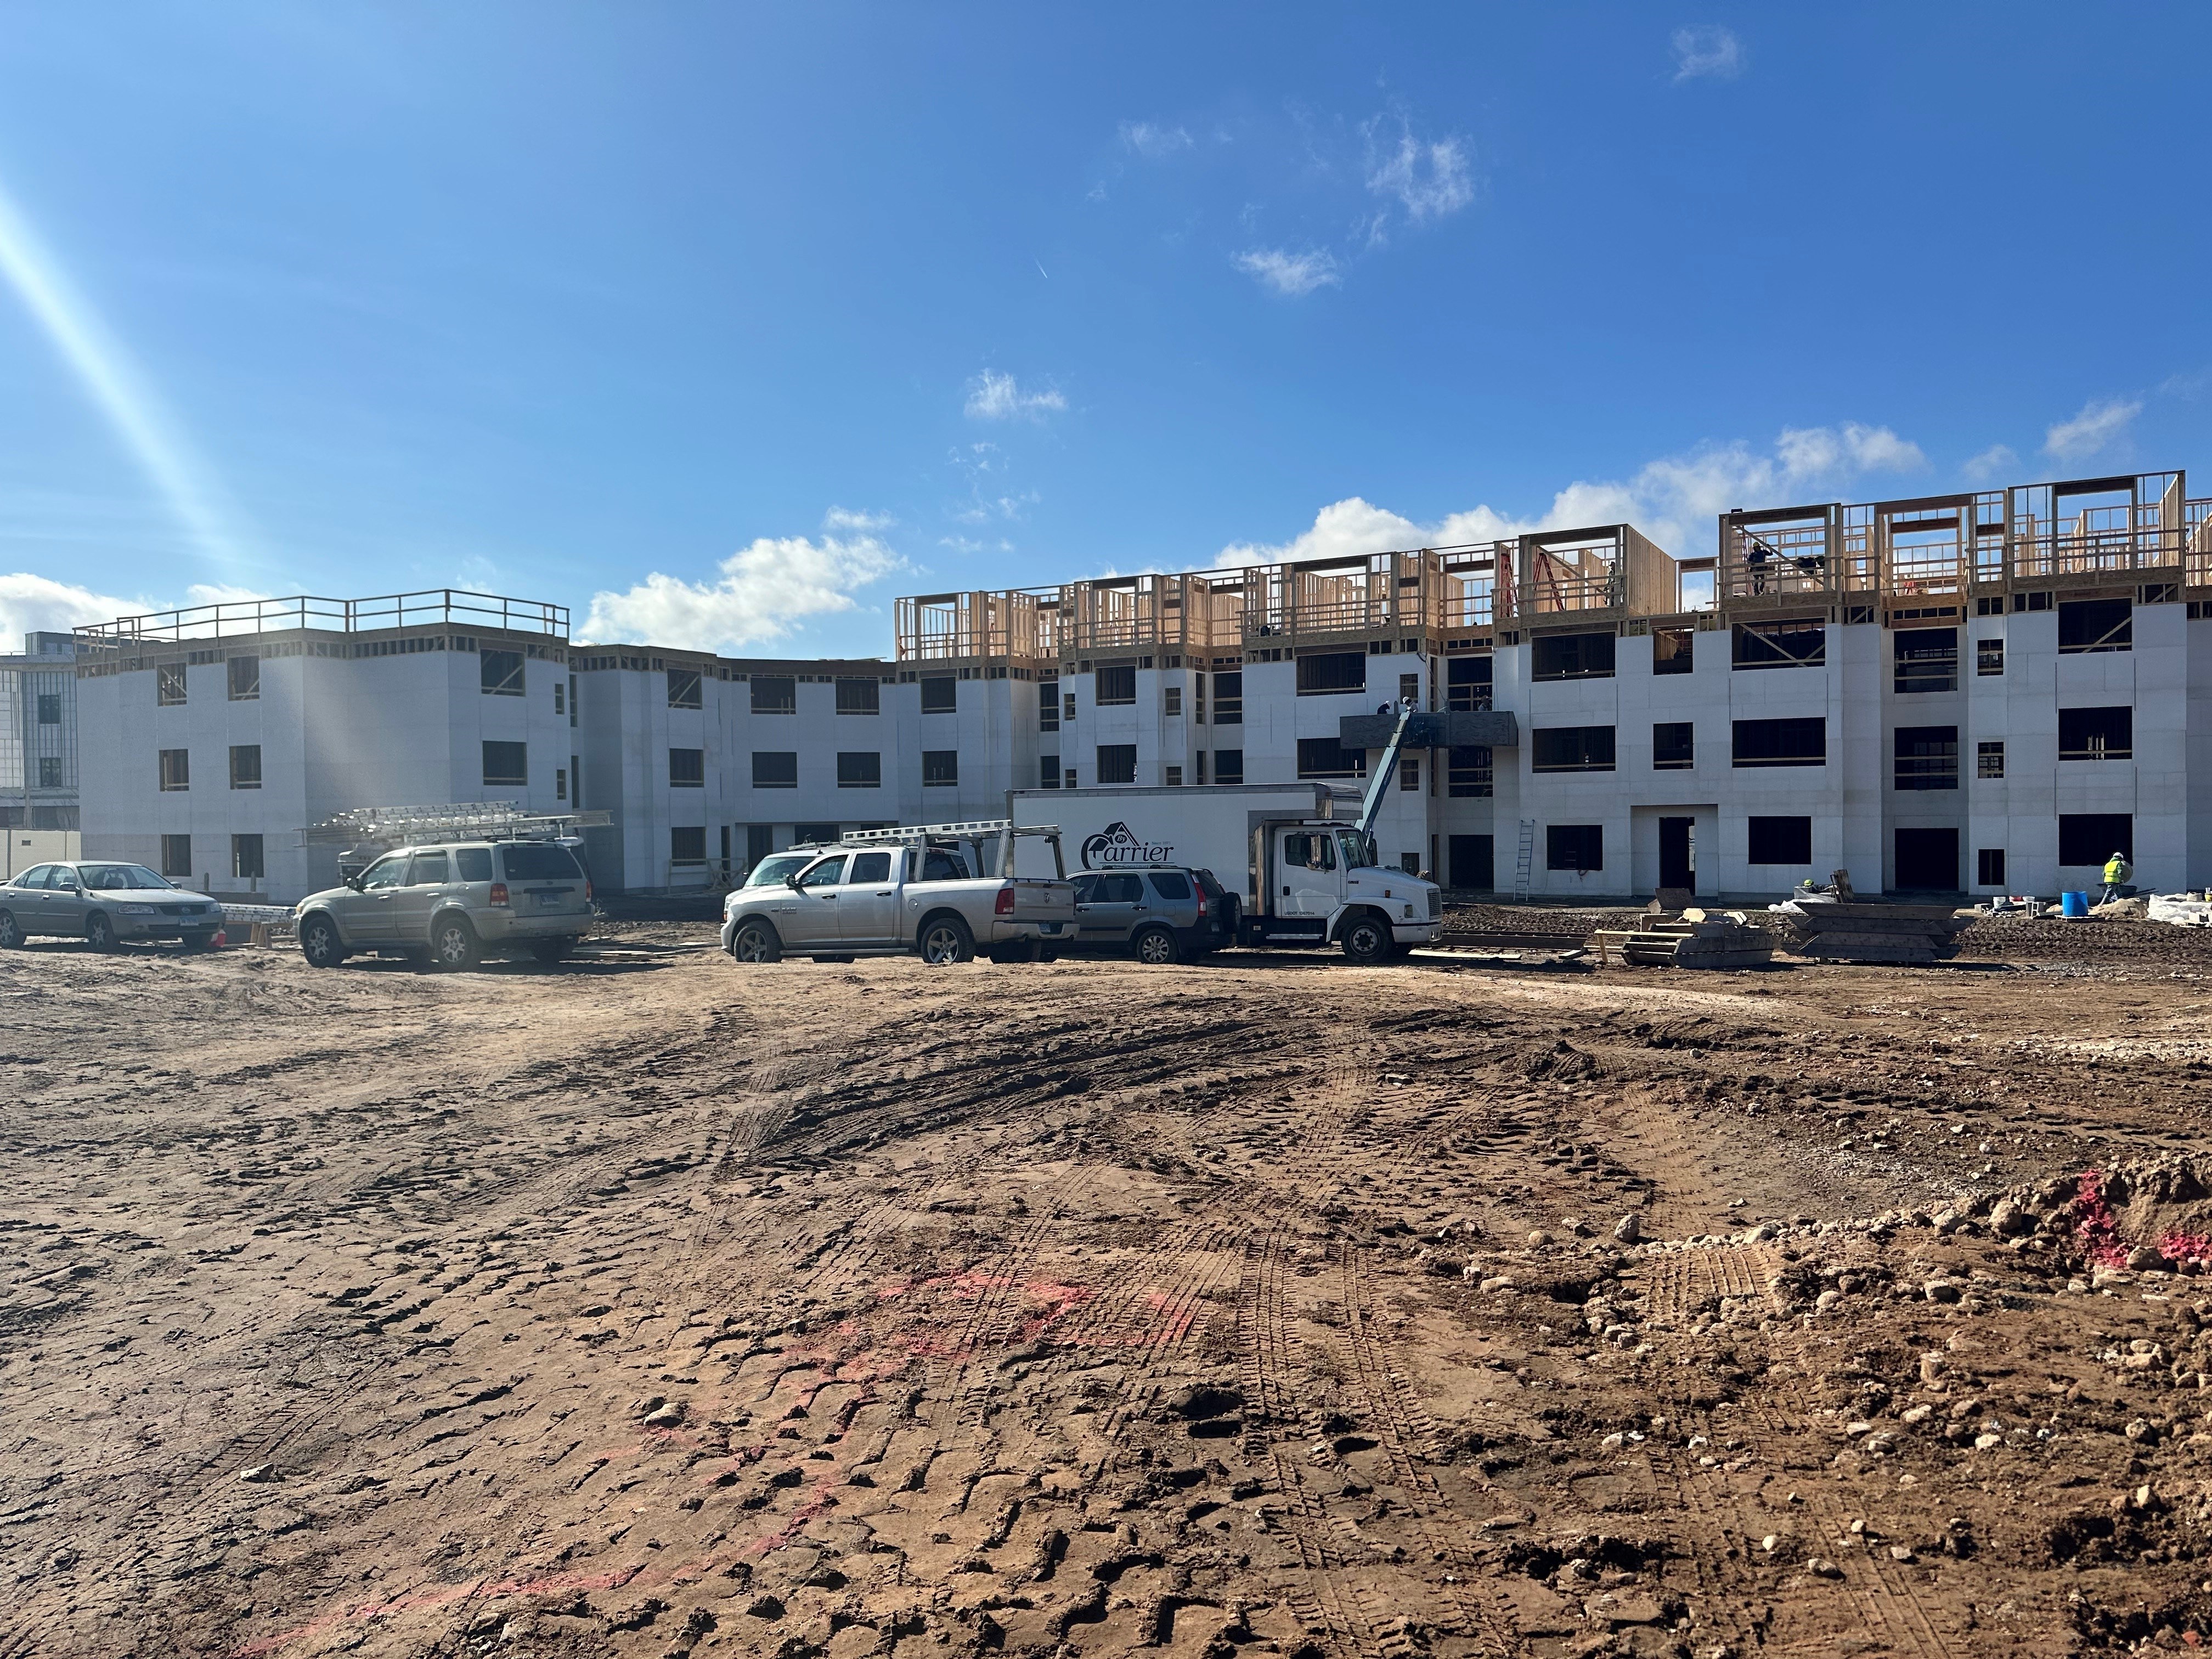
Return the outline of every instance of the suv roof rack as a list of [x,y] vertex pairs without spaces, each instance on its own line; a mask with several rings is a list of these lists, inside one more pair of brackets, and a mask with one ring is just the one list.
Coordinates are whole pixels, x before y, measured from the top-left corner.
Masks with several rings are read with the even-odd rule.
[[425,805],[356,808],[342,812],[300,831],[304,846],[335,845],[345,848],[372,846],[397,847],[464,841],[550,840],[573,836],[581,829],[611,823],[612,813],[602,811],[534,815],[510,803],[476,802]]

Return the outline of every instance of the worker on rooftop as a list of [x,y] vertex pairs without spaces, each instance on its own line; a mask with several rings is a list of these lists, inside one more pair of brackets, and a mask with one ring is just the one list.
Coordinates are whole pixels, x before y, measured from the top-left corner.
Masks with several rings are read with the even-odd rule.
[[2105,886],[2102,900],[2108,902],[2132,895],[2132,866],[2124,853],[2116,850],[2104,865],[2102,875]]

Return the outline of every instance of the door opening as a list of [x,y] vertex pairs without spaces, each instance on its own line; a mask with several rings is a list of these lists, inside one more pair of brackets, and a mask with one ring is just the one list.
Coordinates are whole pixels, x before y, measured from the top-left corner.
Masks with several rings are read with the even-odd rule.
[[1959,831],[1954,828],[1923,829],[1897,829],[1894,833],[1894,884],[1898,890],[1950,892],[1960,890]]
[[1695,894],[1695,889],[1694,819],[1687,817],[1662,817],[1658,820],[1660,854],[1659,887]]
[[1449,837],[1449,886],[1457,890],[1488,891],[1494,890],[1494,836],[1488,835],[1453,835]]

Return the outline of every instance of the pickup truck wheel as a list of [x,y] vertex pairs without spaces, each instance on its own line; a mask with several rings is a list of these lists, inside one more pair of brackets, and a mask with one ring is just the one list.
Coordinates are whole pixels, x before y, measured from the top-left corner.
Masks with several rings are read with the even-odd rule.
[[24,944],[26,936],[19,922],[11,911],[0,909],[0,949],[14,949],[21,947]]
[[930,966],[951,965],[972,961],[975,951],[972,932],[960,917],[948,915],[932,918],[924,924],[919,937],[919,951],[923,961]]
[[434,967],[448,970],[465,969],[475,966],[480,957],[480,945],[473,929],[466,921],[456,916],[441,920],[434,927],[431,942],[431,957]]
[[781,945],[780,939],[769,925],[759,921],[751,921],[741,925],[733,937],[730,949],[732,957],[738,962],[757,964],[775,963],[781,958]]
[[311,968],[324,969],[338,967],[343,962],[345,955],[334,924],[321,917],[311,917],[300,927],[299,942],[302,956]]
[[1174,965],[1182,960],[1182,951],[1174,933],[1167,927],[1156,926],[1141,929],[1132,941],[1133,953],[1137,960],[1147,965],[1157,966]]
[[1343,925],[1340,937],[1344,954],[1350,962],[1360,965],[1373,965],[1389,959],[1395,941],[1390,928],[1370,912],[1362,912]]

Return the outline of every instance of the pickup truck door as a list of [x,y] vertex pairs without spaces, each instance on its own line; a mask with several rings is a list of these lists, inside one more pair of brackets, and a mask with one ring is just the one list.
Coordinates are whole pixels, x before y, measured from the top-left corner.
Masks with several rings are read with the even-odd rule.
[[898,915],[897,860],[903,857],[902,851],[881,850],[855,853],[836,897],[838,935],[846,944],[871,946],[890,945],[897,939]]
[[1141,877],[1132,873],[1097,873],[1079,880],[1077,913],[1077,938],[1083,944],[1115,945],[1127,943],[1146,903]]
[[1330,915],[1342,902],[1343,880],[1339,869],[1334,837],[1328,830],[1290,830],[1277,831],[1275,911],[1283,916],[1322,919]]
[[789,890],[792,902],[776,907],[774,921],[787,949],[841,943],[839,916],[842,896],[842,882],[848,861],[848,855],[839,854],[817,861],[799,876],[796,888]]

